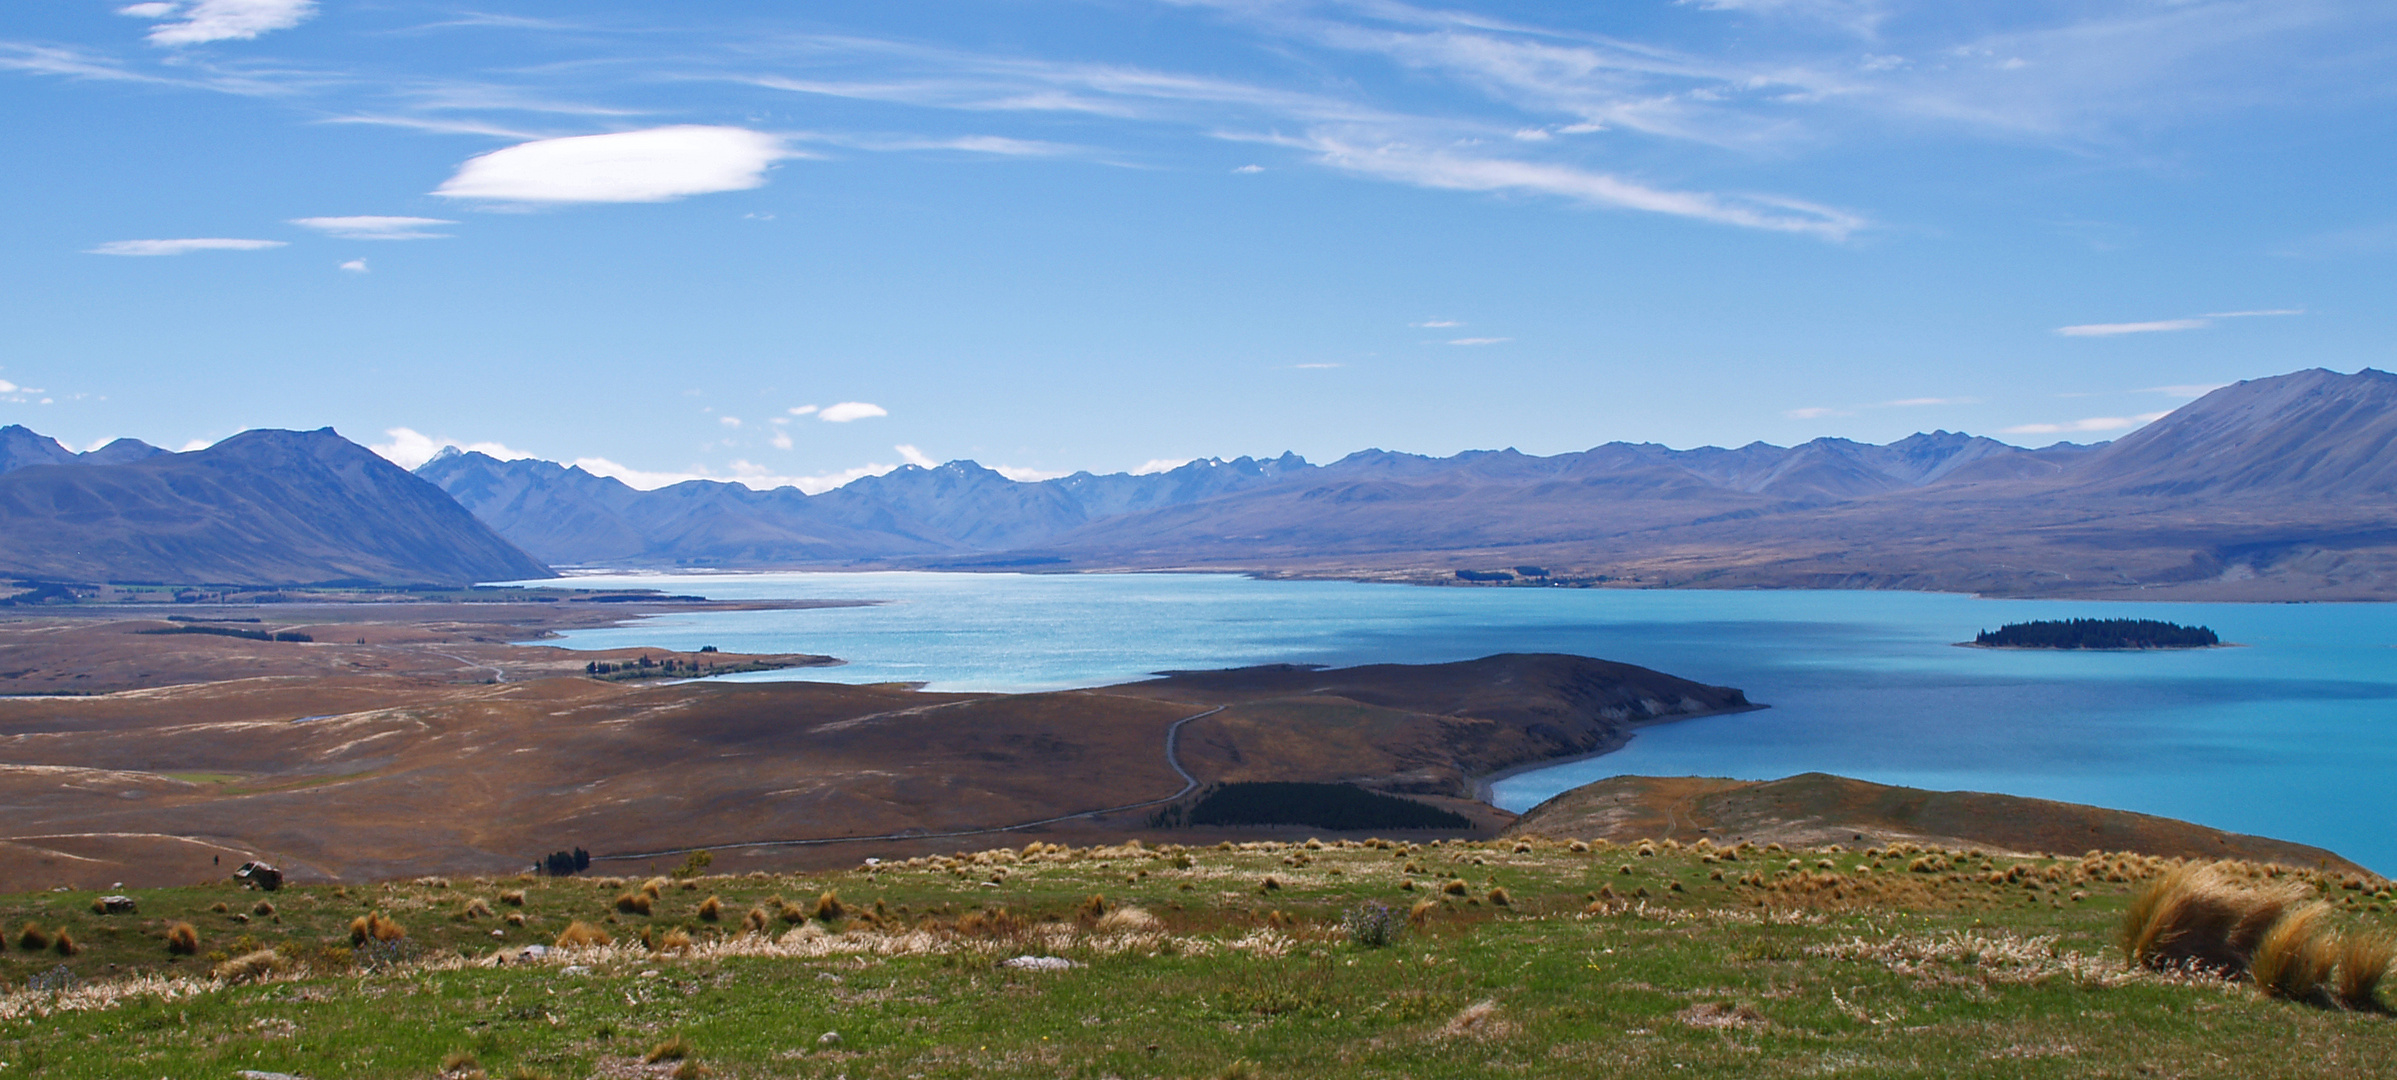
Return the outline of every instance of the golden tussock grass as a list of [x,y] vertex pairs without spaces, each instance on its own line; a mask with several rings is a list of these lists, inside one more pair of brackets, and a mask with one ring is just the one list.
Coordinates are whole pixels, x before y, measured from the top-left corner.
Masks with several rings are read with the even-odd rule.
[[1108,912],[1108,903],[1102,894],[1093,894],[1080,903],[1076,908],[1075,915],[1077,921],[1086,924],[1095,923]]
[[82,951],[81,947],[68,929],[62,927],[57,933],[51,947],[60,955],[70,957],[76,955]]
[[696,914],[699,919],[710,922],[720,921],[722,914],[722,901],[718,896],[710,895],[697,906]]
[[525,914],[521,912],[509,912],[503,920],[511,926],[520,927],[526,925],[528,920]]
[[440,1077],[462,1080],[472,1080],[486,1075],[479,1062],[472,1054],[464,1051],[453,1051],[443,1057],[439,1072]]
[[599,927],[580,920],[575,920],[554,940],[553,947],[561,949],[573,949],[610,945],[613,939],[608,933]]
[[391,942],[404,938],[407,932],[401,924],[385,917],[378,912],[371,912],[353,920],[349,927],[353,946],[362,945],[371,940],[377,942]]
[[689,933],[679,928],[674,928],[667,931],[655,941],[652,947],[653,951],[664,953],[676,953],[687,952],[692,947],[693,939]]
[[2235,883],[2225,871],[2209,865],[2185,864],[2170,871],[2133,897],[2120,930],[2119,944],[2129,962],[2157,969],[2176,967],[2204,968],[2233,978],[2248,971],[2252,957],[2267,932],[2301,901],[2303,889],[2290,884],[2251,889]]
[[651,914],[654,898],[651,894],[645,891],[633,891],[621,894],[616,898],[614,905],[617,911],[628,914],[636,914],[644,916]]
[[1492,888],[1486,898],[1491,905],[1502,907],[1509,907],[1512,903],[1511,894],[1502,886]]
[[52,940],[48,932],[37,923],[29,921],[24,924],[15,937],[15,942],[18,948],[30,952],[47,950],[51,945]]
[[481,898],[476,898],[469,901],[460,911],[460,917],[467,920],[477,920],[490,917],[493,912],[489,904]]
[[1121,906],[1107,912],[1096,920],[1093,927],[1101,933],[1148,933],[1158,931],[1162,926],[1161,921],[1151,913],[1137,906]]
[[763,934],[768,933],[773,917],[762,907],[752,907],[746,914],[743,925],[744,932]]
[[251,913],[259,917],[271,917],[277,915],[277,910],[271,901],[262,899],[253,905]]
[[1410,909],[1408,919],[1410,926],[1420,929],[1427,924],[1432,916],[1437,913],[1440,905],[1435,900],[1426,899],[1417,901]]
[[240,984],[258,981],[290,970],[293,965],[272,948],[253,951],[219,962],[212,971],[213,978],[229,984]]
[[525,906],[527,899],[526,892],[520,888],[501,892],[498,898],[503,904],[519,907]]
[[841,919],[848,914],[848,910],[843,904],[836,892],[828,890],[820,894],[813,907],[812,914],[815,919],[825,922],[833,922]]
[[2397,939],[2382,931],[2367,931],[2346,935],[2339,944],[2334,994],[2341,1004],[2351,1009],[2376,1010],[2383,1008],[2378,999],[2378,990],[2397,961]]
[[1462,879],[1451,879],[1442,886],[1442,892],[1447,895],[1456,896],[1466,896],[1470,889]]
[[2317,900],[2284,915],[2269,928],[2256,946],[2250,962],[2250,970],[2257,987],[2269,995],[2299,1001],[2318,1000],[2338,959],[2339,941],[2332,923],[2335,909]]
[[1002,906],[983,910],[970,911],[959,917],[955,924],[955,930],[961,935],[984,937],[1009,937],[1021,933],[1024,927],[1023,920]]
[[681,1036],[677,1035],[655,1045],[642,1057],[643,1064],[655,1064],[669,1060],[678,1061],[689,1058],[693,1052],[691,1045]]
[[195,927],[187,922],[175,922],[167,928],[165,938],[168,953],[176,955],[196,955],[199,949],[199,936]]
[[664,889],[673,883],[666,877],[652,877],[643,883],[639,891],[645,893],[653,900],[659,897]]

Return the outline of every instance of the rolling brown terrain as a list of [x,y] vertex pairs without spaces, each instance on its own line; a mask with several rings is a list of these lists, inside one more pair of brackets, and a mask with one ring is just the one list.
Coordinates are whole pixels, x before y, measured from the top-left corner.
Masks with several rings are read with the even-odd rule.
[[2368,875],[2368,871],[2334,853],[2306,845],[2212,829],[2169,818],[2039,799],[1975,792],[1939,792],[1885,785],[1811,772],[1768,782],[1695,777],[1616,777],[1564,792],[1523,813],[1507,833],[1618,841],[1657,840],[1776,843],[1798,849],[1824,846],[1883,847],[1898,842],[2025,854],[2074,855],[2087,850],[2128,851],[2165,858],[2232,859]]
[[[1317,671],[1284,667],[1181,675],[1123,687],[1026,695],[930,694],[903,687],[792,682],[635,684],[565,676],[499,683],[446,681],[423,674],[273,675],[89,696],[0,698],[0,890],[189,881],[259,857],[306,879],[371,879],[429,873],[517,871],[547,852],[580,845],[606,858],[711,847],[737,869],[955,847],[954,836],[1041,822],[1040,836],[1116,836],[1144,829],[1149,810],[1206,783],[1235,779],[1353,781],[1392,788],[1467,814],[1487,833],[1510,817],[1471,798],[1475,774],[1618,743],[1629,725],[1749,706],[1740,693],[1623,665],[1562,656],[1502,656],[1458,664]],[[862,837],[885,839],[827,849],[800,842]],[[1168,734],[1180,723],[1180,767],[1168,758]]]

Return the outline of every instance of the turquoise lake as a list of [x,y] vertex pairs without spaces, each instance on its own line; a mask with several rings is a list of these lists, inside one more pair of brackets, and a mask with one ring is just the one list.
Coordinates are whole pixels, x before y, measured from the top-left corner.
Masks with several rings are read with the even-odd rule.
[[[2397,605],[2112,603],[1992,600],[1945,594],[1809,591],[1718,592],[1419,587],[1187,574],[1053,575],[909,573],[624,574],[572,579],[568,585],[650,587],[712,597],[881,600],[871,607],[661,616],[623,627],[572,632],[561,644],[574,649],[639,646],[833,654],[848,665],[761,676],[847,682],[921,681],[938,690],[1016,691],[1106,685],[1165,670],[1273,663],[1441,662],[1511,651],[1570,652],[1646,666],[1694,680],[1739,687],[1768,710],[1646,727],[1618,753],[1519,774],[1496,785],[1496,802],[1518,812],[1566,788],[1621,773],[1767,779],[1815,770],[1931,789],[1995,791],[2123,808],[2324,846],[2388,874],[2397,862]],[[2063,617],[2139,617],[2210,626],[2238,648],[2148,653],[2046,653],[1955,648],[1953,644],[2006,622]]]

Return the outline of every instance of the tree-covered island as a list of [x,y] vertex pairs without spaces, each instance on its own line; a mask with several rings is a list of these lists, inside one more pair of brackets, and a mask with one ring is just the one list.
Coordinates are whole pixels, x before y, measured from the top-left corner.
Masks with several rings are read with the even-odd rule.
[[2157,620],[2113,619],[2070,619],[2007,624],[1995,631],[1981,631],[1970,644],[1978,647],[2115,650],[2198,648],[2218,646],[2221,640],[2210,628],[2185,626]]

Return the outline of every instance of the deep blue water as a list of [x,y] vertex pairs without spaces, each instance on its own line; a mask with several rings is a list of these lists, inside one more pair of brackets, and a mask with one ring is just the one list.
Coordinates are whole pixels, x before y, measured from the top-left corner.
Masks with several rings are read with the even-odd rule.
[[[1769,710],[1647,727],[1620,753],[1516,775],[1496,786],[1497,802],[1516,811],[1580,783],[1623,773],[1771,778],[1816,770],[1917,787],[2005,792],[2136,810],[2329,847],[2386,873],[2397,865],[2397,605],[2152,604],[1990,600],[1943,594],[1803,591],[1729,592],[1434,588],[1329,582],[1271,582],[1219,575],[864,574],[615,575],[574,584],[650,586],[719,598],[848,598],[886,601],[873,607],[663,616],[631,626],[571,633],[562,644],[580,649],[640,645],[839,655],[848,666],[765,675],[848,682],[923,681],[935,689],[1020,691],[1125,682],[1158,670],[1266,663],[1442,662],[1507,651],[1564,651],[1643,665],[1699,681],[1740,687]],[[2004,622],[2063,617],[2143,617],[2210,626],[2238,648],[2140,654],[1987,651],[1951,645]]]

